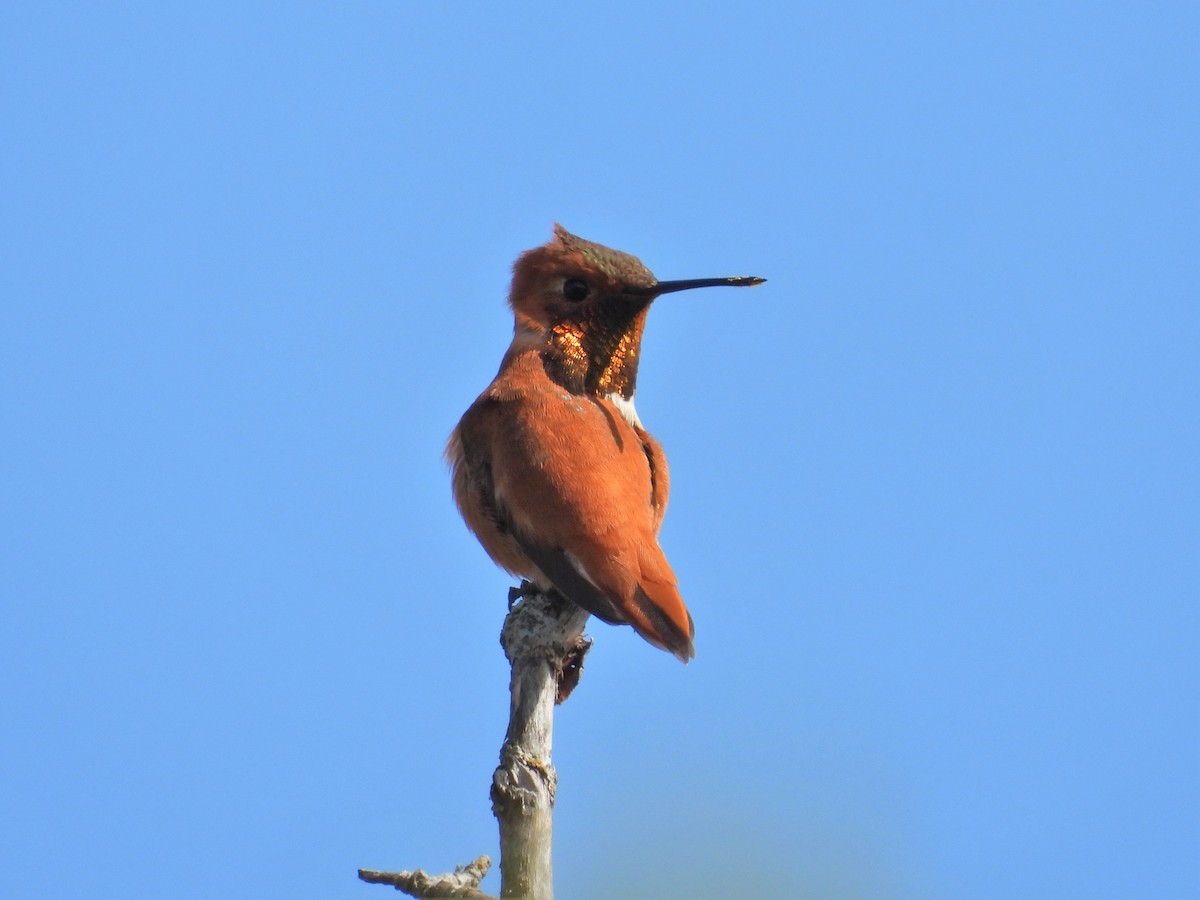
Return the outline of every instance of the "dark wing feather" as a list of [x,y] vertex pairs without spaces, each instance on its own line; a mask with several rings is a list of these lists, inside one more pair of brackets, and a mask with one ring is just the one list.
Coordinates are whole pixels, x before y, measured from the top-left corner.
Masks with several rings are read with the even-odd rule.
[[610,624],[624,624],[626,620],[612,601],[598,588],[584,577],[571,562],[563,549],[544,546],[527,539],[518,532],[512,531],[513,536],[520,546],[560,593],[585,610]]

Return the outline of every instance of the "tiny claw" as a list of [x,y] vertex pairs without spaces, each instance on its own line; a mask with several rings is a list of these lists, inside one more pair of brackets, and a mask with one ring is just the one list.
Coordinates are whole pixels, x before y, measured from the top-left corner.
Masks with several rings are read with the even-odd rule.
[[520,586],[514,586],[509,588],[507,606],[510,613],[517,602],[538,592],[536,585],[529,581],[523,579]]

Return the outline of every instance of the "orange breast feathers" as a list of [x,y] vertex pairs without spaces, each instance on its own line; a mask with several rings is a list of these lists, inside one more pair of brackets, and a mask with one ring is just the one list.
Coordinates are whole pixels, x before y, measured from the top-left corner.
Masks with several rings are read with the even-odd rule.
[[466,522],[498,565],[547,589],[551,587],[607,622],[629,624],[647,640],[686,661],[694,656],[692,623],[672,570],[656,539],[668,496],[668,473],[662,448],[642,429],[630,423],[609,399],[571,394],[533,369],[518,365],[502,373],[466,413],[451,438],[447,453],[452,466],[455,499]]

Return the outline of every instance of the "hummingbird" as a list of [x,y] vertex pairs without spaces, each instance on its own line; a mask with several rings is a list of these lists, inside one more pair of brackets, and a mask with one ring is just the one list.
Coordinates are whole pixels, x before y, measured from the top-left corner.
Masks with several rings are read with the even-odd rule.
[[641,424],[634,402],[642,335],[652,301],[664,294],[708,286],[755,286],[766,279],[746,276],[660,282],[635,256],[577,237],[556,223],[552,241],[521,254],[514,265],[509,301],[515,320],[513,337],[495,378],[463,415],[447,445],[455,502],[465,522],[497,565],[546,592],[554,591],[609,624],[629,624],[644,639],[687,663],[694,655],[694,623],[680,593],[676,577],[657,539],[669,497],[669,474],[664,450]]

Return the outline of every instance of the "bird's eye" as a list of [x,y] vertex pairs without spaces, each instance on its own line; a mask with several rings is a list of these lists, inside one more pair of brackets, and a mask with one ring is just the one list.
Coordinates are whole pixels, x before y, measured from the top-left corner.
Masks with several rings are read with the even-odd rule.
[[568,300],[574,302],[579,302],[585,299],[590,293],[590,286],[584,281],[577,278],[569,278],[565,280],[562,288],[564,297]]

